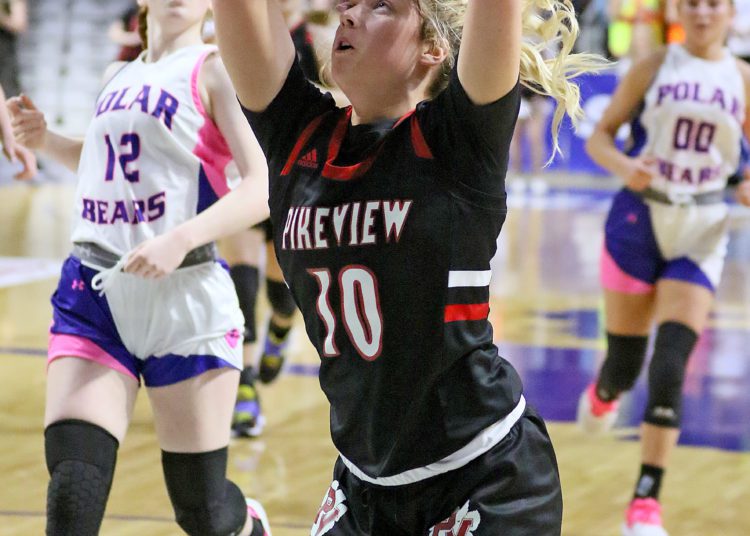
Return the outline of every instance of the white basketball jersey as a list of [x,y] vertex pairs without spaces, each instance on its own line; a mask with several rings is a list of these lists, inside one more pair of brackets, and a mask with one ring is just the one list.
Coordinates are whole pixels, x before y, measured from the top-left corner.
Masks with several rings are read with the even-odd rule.
[[118,255],[123,255],[144,240],[163,233],[199,213],[229,191],[225,171],[232,156],[222,135],[203,107],[198,88],[198,75],[206,57],[216,50],[214,46],[198,45],[181,49],[153,63],[144,62],[145,54],[128,64],[107,83],[97,101],[93,119],[87,131],[79,166],[75,221],[72,237],[73,242],[92,242]]
[[692,194],[725,189],[727,177],[736,170],[739,163],[742,126],[745,116],[745,92],[743,80],[733,56],[725,49],[723,60],[709,61],[691,55],[681,45],[669,45],[664,61],[646,95],[640,121],[645,130],[645,144],[640,154],[658,158],[658,170],[650,187],[671,195]]

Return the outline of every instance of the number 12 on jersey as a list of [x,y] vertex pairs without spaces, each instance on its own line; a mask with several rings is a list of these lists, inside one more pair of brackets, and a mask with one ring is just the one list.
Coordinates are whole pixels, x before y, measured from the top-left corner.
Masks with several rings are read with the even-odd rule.
[[119,146],[122,152],[117,157],[115,149],[109,134],[104,136],[107,150],[107,160],[105,176],[105,182],[114,180],[115,160],[118,160],[125,179],[130,182],[138,182],[140,177],[138,169],[128,169],[129,164],[134,163],[139,158],[141,145],[139,135],[131,132],[122,135]]
[[341,319],[337,318],[331,305],[330,292],[333,282],[330,270],[323,268],[308,269],[308,273],[316,279],[319,289],[316,305],[318,315],[325,329],[325,338],[323,344],[323,355],[327,357],[335,357],[341,354],[335,344],[335,334],[341,322],[351,342],[361,357],[367,361],[373,361],[378,358],[382,350],[383,324],[377,280],[374,274],[366,267],[359,265],[350,265],[341,268],[336,283],[339,287]]

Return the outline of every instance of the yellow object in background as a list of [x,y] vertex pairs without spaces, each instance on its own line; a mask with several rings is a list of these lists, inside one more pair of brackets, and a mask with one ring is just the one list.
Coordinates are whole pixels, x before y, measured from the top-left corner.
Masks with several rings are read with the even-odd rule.
[[649,34],[648,39],[653,44],[664,43],[664,21],[662,5],[660,0],[622,0],[615,18],[610,24],[608,30],[608,44],[611,54],[618,58],[628,55],[633,44],[634,27],[639,26]]

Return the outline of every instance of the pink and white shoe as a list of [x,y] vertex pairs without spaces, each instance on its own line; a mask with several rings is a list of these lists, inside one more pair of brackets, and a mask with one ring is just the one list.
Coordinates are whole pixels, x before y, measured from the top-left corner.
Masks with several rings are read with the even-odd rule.
[[622,536],[668,536],[668,534],[662,525],[661,512],[661,506],[657,500],[650,498],[639,498],[632,501],[627,509],[625,522],[622,526]]
[[[248,513],[248,518],[258,520],[261,524],[264,531],[262,536],[272,536],[270,525],[266,512],[260,502],[250,498],[246,498],[246,501]],[[257,536],[254,532],[251,536]]]
[[609,430],[613,427],[618,415],[619,401],[604,402],[596,395],[596,385],[595,382],[588,386],[579,399],[577,414],[577,425],[586,432],[592,434],[600,434]]

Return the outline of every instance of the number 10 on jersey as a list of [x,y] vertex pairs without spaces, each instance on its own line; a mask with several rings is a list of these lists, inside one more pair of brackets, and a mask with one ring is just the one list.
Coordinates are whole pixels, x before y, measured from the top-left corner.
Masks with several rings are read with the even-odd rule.
[[[327,357],[335,357],[341,354],[335,344],[335,334],[341,322],[351,342],[361,357],[367,361],[373,361],[378,358],[382,350],[383,324],[376,276],[368,268],[358,265],[350,265],[342,268],[338,274],[337,281],[333,281],[330,270],[322,268],[309,269],[308,273],[316,279],[319,289],[316,305],[318,315],[325,329],[325,336],[323,344],[323,355]],[[339,288],[341,319],[337,317],[331,305],[330,292],[332,284],[338,284]]]

